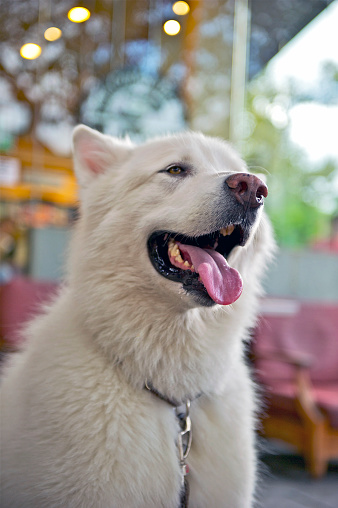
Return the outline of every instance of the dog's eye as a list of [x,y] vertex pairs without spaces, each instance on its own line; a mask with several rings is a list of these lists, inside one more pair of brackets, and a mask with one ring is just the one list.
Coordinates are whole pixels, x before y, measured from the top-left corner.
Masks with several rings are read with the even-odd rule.
[[170,167],[167,169],[167,172],[174,175],[178,175],[184,172],[183,168],[182,168],[179,166],[175,165]]
[[190,168],[186,165],[183,162],[182,164],[178,163],[171,163],[173,164],[169,165],[163,169],[160,170],[159,173],[166,173],[175,176],[182,176],[180,177],[186,176],[190,174]]

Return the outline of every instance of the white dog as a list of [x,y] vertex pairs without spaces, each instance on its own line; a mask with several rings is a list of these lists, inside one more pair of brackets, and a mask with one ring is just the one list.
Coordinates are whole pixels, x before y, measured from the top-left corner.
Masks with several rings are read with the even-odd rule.
[[15,356],[2,381],[1,464],[1,508],[176,508],[187,505],[187,482],[190,488],[189,508],[247,508],[252,506],[256,472],[254,442],[255,394],[243,357],[244,342],[255,321],[261,279],[273,245],[271,231],[262,206],[267,193],[266,184],[248,172],[244,163],[227,143],[200,134],[188,133],[156,139],[139,146],[103,135],[80,125],[74,132],[74,164],[81,190],[81,209],[71,245],[67,281],[52,305],[28,327],[26,349]]

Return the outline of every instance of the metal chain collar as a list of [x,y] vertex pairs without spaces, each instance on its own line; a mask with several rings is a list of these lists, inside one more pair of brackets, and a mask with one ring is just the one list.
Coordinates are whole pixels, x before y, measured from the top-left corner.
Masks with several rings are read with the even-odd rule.
[[[188,398],[185,403],[181,405],[167,398],[155,389],[147,380],[145,383],[145,388],[152,393],[175,408],[175,413],[180,425],[180,430],[178,433],[177,444],[179,455],[179,459],[182,477],[182,484],[180,502],[179,508],[188,508],[189,492],[189,485],[186,477],[189,472],[189,467],[186,461],[190,451],[192,442],[192,427],[190,415],[190,408],[191,402]],[[182,405],[185,408],[182,410]]]
[[182,485],[180,503],[180,508],[187,508],[189,499],[189,485],[186,477],[189,472],[189,467],[186,461],[190,451],[192,442],[192,428],[190,416],[190,406],[191,402],[188,398],[185,404],[185,412],[179,412],[180,408],[176,407],[175,409],[176,413],[176,417],[178,418],[181,430],[179,431],[178,436],[177,445],[178,447],[180,464],[182,476]]
[[186,460],[189,454],[191,448],[192,438],[192,428],[190,416],[190,407],[191,403],[189,399],[185,402],[185,413],[179,412],[179,408],[175,407],[176,415],[179,421],[181,430],[178,434],[178,445],[180,464],[182,472],[183,479],[189,473],[189,469],[187,463],[186,465]]

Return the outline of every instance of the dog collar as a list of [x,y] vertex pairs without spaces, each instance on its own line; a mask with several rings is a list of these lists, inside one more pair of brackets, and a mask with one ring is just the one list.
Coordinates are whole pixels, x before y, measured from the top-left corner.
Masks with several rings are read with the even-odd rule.
[[[186,403],[184,402],[186,401],[179,401],[175,399],[171,399],[167,397],[160,392],[156,389],[153,386],[150,381],[146,381],[145,384],[145,388],[163,401],[176,408]],[[185,399],[188,400],[192,400],[190,399]]]
[[167,397],[160,392],[155,388],[153,386],[151,382],[147,380],[145,383],[144,388],[146,389],[159,398],[163,401],[175,408],[177,408],[180,406],[185,405],[187,400],[192,401],[198,398],[203,394],[201,393],[200,393],[193,397],[187,397],[187,398],[180,401],[179,401],[175,399],[171,399]]

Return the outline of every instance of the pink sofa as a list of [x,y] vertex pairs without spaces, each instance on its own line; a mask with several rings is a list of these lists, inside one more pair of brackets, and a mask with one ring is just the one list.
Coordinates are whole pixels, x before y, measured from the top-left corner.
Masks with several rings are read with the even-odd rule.
[[303,455],[313,476],[321,476],[326,471],[328,459],[338,456],[338,304],[310,303],[280,300],[265,300],[262,307],[262,316],[255,332],[253,351],[257,377],[265,391],[267,407],[262,423],[266,436],[282,439],[296,446]]
[[0,346],[2,350],[14,351],[19,349],[23,339],[20,332],[24,324],[35,315],[39,312],[41,305],[48,302],[57,291],[58,283],[47,281],[38,281],[24,277],[14,277],[11,281],[4,285],[0,286]]

